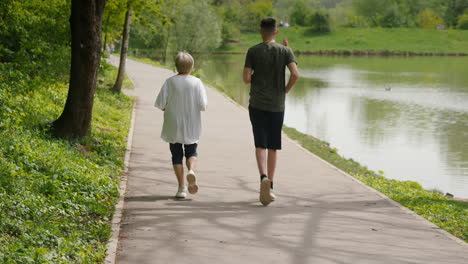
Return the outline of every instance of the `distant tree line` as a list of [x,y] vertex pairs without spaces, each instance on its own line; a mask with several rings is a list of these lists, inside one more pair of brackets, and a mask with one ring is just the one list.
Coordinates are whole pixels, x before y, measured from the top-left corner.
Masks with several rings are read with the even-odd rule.
[[[441,28],[467,29],[468,11],[468,0],[294,0],[290,1],[286,0],[277,0],[278,6],[287,7],[289,2],[289,12],[281,11],[283,19],[289,20],[293,25],[310,26],[314,28],[318,31],[327,31],[333,26],[364,27],[385,27],[389,28],[404,27],[417,27],[430,29]],[[328,27],[323,25],[328,23]]]

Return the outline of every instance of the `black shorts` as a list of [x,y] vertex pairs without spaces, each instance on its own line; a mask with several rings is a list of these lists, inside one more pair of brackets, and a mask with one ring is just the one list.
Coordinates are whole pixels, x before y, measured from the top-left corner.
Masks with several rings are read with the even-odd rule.
[[[172,144],[171,142],[170,146],[170,150],[172,155],[172,163],[175,164],[182,164],[183,160],[184,152],[182,148],[182,144],[178,143]],[[187,145],[183,145],[184,147],[186,160],[187,159],[191,157],[195,157],[198,155],[197,152],[197,145],[195,142],[194,144]]]
[[249,114],[254,136],[255,146],[257,148],[271,149],[280,150],[282,146],[281,138],[282,134],[282,129],[284,118],[284,112],[273,112],[261,110],[249,106]]

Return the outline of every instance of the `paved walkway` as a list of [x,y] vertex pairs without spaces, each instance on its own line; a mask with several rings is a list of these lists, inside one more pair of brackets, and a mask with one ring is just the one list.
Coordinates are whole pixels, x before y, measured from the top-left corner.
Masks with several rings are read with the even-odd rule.
[[300,264],[345,263],[468,263],[468,247],[448,237],[426,221],[402,209],[361,184],[305,151],[288,139],[284,137],[284,148],[281,152],[275,187],[278,199],[267,207],[262,207],[258,201],[259,178],[257,174],[250,124],[247,111],[236,105],[212,88],[208,88],[209,107],[204,116],[204,132],[199,147],[199,162],[196,170],[200,187],[199,193],[184,201],[177,201],[172,198],[176,190],[176,180],[172,170],[168,145],[159,138],[163,120],[162,112],[153,107],[154,100],[165,79],[174,74],[170,71],[129,60],[127,66],[129,75],[136,87],[131,93],[137,98],[135,128],[129,171],[129,178],[121,236],[121,246],[117,263],[143,264],[148,263],[224,263],[282,263]]

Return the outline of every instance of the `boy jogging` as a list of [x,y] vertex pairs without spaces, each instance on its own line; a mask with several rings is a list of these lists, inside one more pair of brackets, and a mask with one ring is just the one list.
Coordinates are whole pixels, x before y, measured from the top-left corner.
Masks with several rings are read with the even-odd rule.
[[[261,182],[260,187],[260,202],[265,206],[276,199],[272,191],[277,159],[277,150],[281,150],[281,133],[283,124],[285,103],[285,96],[292,88],[299,77],[296,60],[291,49],[275,42],[276,36],[279,32],[277,28],[275,18],[262,18],[260,32],[263,42],[252,47],[247,52],[243,74],[243,79],[244,83],[251,84],[249,107],[249,113],[254,137],[255,147],[255,153]],[[287,66],[291,74],[287,85],[285,85],[285,69]]]
[[197,155],[197,146],[201,133],[201,111],[206,110],[207,104],[207,98],[205,89],[201,80],[191,75],[194,62],[193,58],[188,52],[179,52],[175,59],[175,63],[178,74],[166,80],[157,97],[155,104],[156,107],[164,111],[164,120],[161,137],[164,141],[168,142],[172,156],[173,169],[178,181],[178,190],[175,196],[177,198],[186,198],[187,190],[184,179],[184,175],[183,158],[185,149],[186,166],[188,171],[187,178],[189,193],[193,194],[197,193],[198,189],[194,171],[193,171]]

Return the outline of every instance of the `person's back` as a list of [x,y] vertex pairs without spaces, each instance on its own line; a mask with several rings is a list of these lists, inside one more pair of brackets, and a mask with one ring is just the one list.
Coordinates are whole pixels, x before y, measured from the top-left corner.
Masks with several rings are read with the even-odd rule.
[[264,42],[254,46],[249,49],[246,59],[246,66],[254,70],[251,77],[250,106],[262,110],[274,112],[280,112],[284,111],[285,92],[285,72],[288,64],[295,61],[294,56],[289,48],[275,42]]
[[166,82],[161,90],[162,93],[167,93],[167,97],[165,106],[164,117],[165,121],[163,127],[162,138],[166,141],[172,143],[177,143],[192,144],[197,142],[200,136],[201,130],[201,111],[204,111],[206,106],[204,100],[203,89],[203,85],[200,79],[190,75],[176,75],[166,80]]
[[[249,115],[252,126],[254,138],[256,159],[261,181],[260,196],[260,202],[266,206],[277,197],[272,193],[273,187],[273,179],[275,174],[277,157],[277,150],[281,150],[281,134],[284,118],[285,100],[285,96],[294,85],[299,76],[295,59],[291,49],[275,42],[275,38],[278,33],[276,22],[273,18],[264,18],[261,22],[261,27],[260,32],[263,42],[250,48],[247,52],[243,74],[243,79],[246,84],[251,83],[249,107]],[[291,73],[287,86],[285,80],[285,70],[287,66]]]
[[155,106],[164,111],[164,120],[161,137],[164,141],[168,142],[172,157],[173,168],[178,182],[178,190],[175,196],[177,198],[186,198],[187,187],[185,184],[184,175],[183,158],[185,156],[188,173],[187,175],[188,189],[189,193],[194,194],[198,192],[198,187],[193,169],[198,155],[197,150],[198,142],[201,135],[201,111],[206,110],[207,104],[207,98],[205,89],[200,79],[190,75],[193,68],[194,61],[192,56],[186,52],[179,52],[175,59],[175,62],[178,74],[167,79],[161,89],[156,99]]

